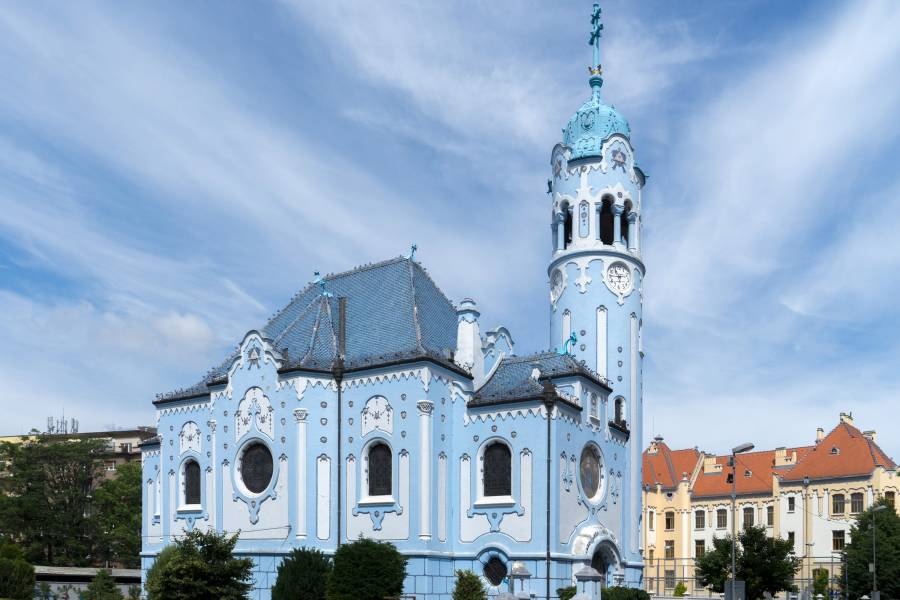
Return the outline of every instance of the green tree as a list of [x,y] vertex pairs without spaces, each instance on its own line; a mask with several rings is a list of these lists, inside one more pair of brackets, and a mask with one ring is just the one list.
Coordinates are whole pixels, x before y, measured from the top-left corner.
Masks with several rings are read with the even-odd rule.
[[163,548],[157,556],[151,567],[147,572],[145,586],[149,600],[162,600],[161,584],[163,569],[176,553],[176,546],[170,545]]
[[406,575],[406,558],[398,552],[394,545],[386,542],[377,542],[363,537],[352,543],[341,545],[335,553],[332,574],[329,578],[326,590],[326,599],[331,600],[382,600],[387,597],[398,597],[402,592],[403,582]]
[[604,589],[602,596],[605,600],[650,600],[649,594],[643,589],[620,586],[615,586]]
[[140,566],[141,532],[142,467],[138,462],[122,464],[117,470],[117,477],[102,481],[93,492],[94,531],[97,549],[96,557],[99,562],[117,562],[128,568],[134,568]]
[[35,584],[35,576],[33,566],[24,560],[15,558],[9,558],[1,557],[0,562],[0,598],[7,598],[13,600],[32,600]]
[[569,586],[561,588],[557,588],[557,593],[560,600],[569,600],[575,596],[577,592],[576,586]]
[[84,566],[92,563],[92,545],[94,534],[90,500],[92,487],[100,473],[99,458],[106,446],[99,440],[66,440],[41,436],[36,439],[17,443],[6,442],[0,445],[0,460],[6,462],[6,476],[0,479],[0,530],[10,539],[22,545],[29,562],[50,565]]
[[678,581],[674,589],[673,593],[674,597],[678,597],[679,598],[684,597],[687,591],[687,588],[683,581]]
[[872,529],[873,519],[876,529],[876,571],[878,588],[884,598],[900,598],[900,519],[894,509],[883,501],[875,506],[885,505],[887,509],[874,512],[872,508],[860,513],[850,532],[850,541],[845,547],[845,575],[850,598],[858,598],[864,595],[871,595],[873,577],[869,569],[873,554],[873,544]]
[[829,573],[827,569],[813,569],[813,594],[827,596],[829,580]]
[[456,581],[452,596],[452,600],[487,600],[487,595],[481,580],[475,573],[470,570],[456,570]]
[[279,564],[276,582],[272,589],[272,600],[324,600],[327,580],[332,570],[332,565],[329,557],[317,549],[296,548]]
[[[793,547],[787,540],[767,537],[763,527],[750,527],[740,533],[736,550],[736,563],[737,579],[745,581],[746,595],[749,600],[759,600],[766,591],[772,595],[790,589],[793,576],[801,562],[793,555]],[[715,592],[722,593],[730,571],[732,543],[730,535],[723,538],[713,538],[713,549],[705,553],[697,562],[696,573],[702,584],[709,587]]]
[[253,561],[248,558],[235,558],[233,552],[238,536],[228,536],[214,532],[192,531],[176,542],[174,552],[160,568],[153,598],[161,600],[243,600],[252,587],[252,575]]
[[84,595],[84,600],[124,600],[123,596],[116,585],[115,581],[109,570],[101,569],[97,573],[88,586]]

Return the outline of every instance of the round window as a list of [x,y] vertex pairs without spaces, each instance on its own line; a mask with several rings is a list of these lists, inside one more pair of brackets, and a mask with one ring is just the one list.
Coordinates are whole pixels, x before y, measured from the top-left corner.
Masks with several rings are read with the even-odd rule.
[[267,488],[272,478],[273,470],[273,460],[271,452],[264,444],[256,442],[247,446],[240,459],[241,479],[245,487],[252,493],[261,493]]
[[593,444],[586,445],[581,454],[580,467],[580,477],[582,488],[588,499],[594,499],[599,493],[602,476],[602,466],[599,451]]
[[492,556],[484,565],[484,575],[493,586],[499,586],[503,581],[507,574],[507,568],[505,563],[497,556]]

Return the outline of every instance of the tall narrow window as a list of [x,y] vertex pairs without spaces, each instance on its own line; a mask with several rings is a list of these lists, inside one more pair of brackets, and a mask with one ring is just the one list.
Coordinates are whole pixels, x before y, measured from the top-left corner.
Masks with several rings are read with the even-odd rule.
[[893,491],[887,491],[884,493],[884,497],[886,502],[890,507],[894,507],[895,505],[895,492]]
[[654,520],[655,512],[652,510],[648,512],[648,529],[653,531],[654,527]]
[[675,526],[675,513],[670,511],[665,513],[665,530],[669,531],[674,530]]
[[572,243],[573,225],[572,207],[566,205],[564,212],[564,240],[563,249],[566,249]]
[[842,494],[834,494],[832,497],[832,514],[841,515],[845,513],[845,496]]
[[705,540],[695,540],[695,558],[700,558],[704,556],[705,552]]
[[625,407],[624,406],[624,399],[620,397],[615,399],[614,410],[614,420],[615,424],[622,426],[626,425],[624,414]]
[[795,501],[795,497],[793,496],[789,496],[788,499],[787,512],[791,513],[795,512],[796,503]]
[[719,529],[725,529],[727,526],[727,509],[718,509],[716,513],[717,518],[716,527]]
[[743,510],[743,528],[748,529],[754,525],[754,515],[755,511],[753,507],[745,507]]
[[695,529],[701,530],[705,529],[705,518],[706,514],[705,510],[696,510],[695,513]]
[[608,342],[607,333],[607,320],[608,314],[606,308],[602,306],[597,309],[596,315],[597,325],[596,345],[597,353],[597,362],[596,371],[601,378],[607,377],[607,346]]
[[629,221],[632,205],[630,201],[625,201],[624,210],[620,217],[621,221],[620,222],[622,241],[627,248],[629,245],[630,234],[629,227]]
[[590,225],[590,211],[588,201],[582,201],[579,206],[579,235],[582,239],[588,237]]
[[613,200],[610,196],[603,197],[600,214],[600,236],[601,242],[605,245],[612,245],[614,241],[614,216],[612,208]]
[[863,493],[857,493],[851,493],[851,514],[857,514],[863,512],[864,508],[864,498]]
[[201,503],[201,493],[200,470],[199,464],[193,460],[188,460],[184,466],[184,504],[189,505],[197,505]]
[[483,482],[484,496],[511,496],[511,451],[504,443],[494,442],[485,449],[483,460]]
[[832,538],[833,538],[833,551],[842,551],[845,546],[845,532],[842,530],[834,530]]
[[795,532],[793,531],[788,531],[787,534],[787,540],[790,544],[792,548],[795,546]]
[[767,519],[767,526],[772,527],[774,526],[774,505],[770,505],[766,507]]
[[389,496],[392,492],[392,454],[390,449],[385,443],[377,443],[370,447],[368,455],[368,488],[370,496]]
[[674,540],[666,540],[664,544],[664,558],[669,559],[675,558],[674,553]]

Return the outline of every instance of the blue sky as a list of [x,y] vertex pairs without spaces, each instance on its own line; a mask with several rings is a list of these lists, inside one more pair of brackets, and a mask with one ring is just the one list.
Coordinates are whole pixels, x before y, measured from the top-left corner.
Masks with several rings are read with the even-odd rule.
[[[521,353],[548,347],[548,209],[545,188],[551,150],[570,114],[587,98],[589,2],[332,2],[322,3],[4,3],[0,8],[0,329],[0,400],[6,409],[2,433],[20,433],[65,410],[87,429],[153,423],[153,394],[192,383],[320,271],[331,272],[404,253],[418,242],[418,256],[450,298],[476,297],[487,325],[508,325]],[[860,427],[876,429],[887,452],[900,459],[898,339],[900,232],[900,4],[893,2],[631,2],[604,2],[604,96],[630,120],[639,161],[650,177],[645,193],[646,326],[645,413],[647,436],[660,433],[673,445],[720,451],[747,439],[762,447],[810,443],[817,427],[833,428],[840,411],[852,411]]]

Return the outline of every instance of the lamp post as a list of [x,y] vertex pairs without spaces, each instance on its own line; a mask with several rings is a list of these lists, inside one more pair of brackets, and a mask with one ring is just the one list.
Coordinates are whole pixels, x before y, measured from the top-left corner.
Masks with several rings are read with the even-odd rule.
[[732,473],[732,491],[731,495],[732,505],[732,537],[731,560],[731,600],[736,600],[735,592],[736,588],[735,579],[736,581],[736,455],[742,453],[748,452],[754,448],[753,443],[744,443],[732,449],[731,461]]
[[872,520],[871,524],[873,539],[873,558],[872,562],[873,584],[872,596],[873,600],[877,600],[878,596],[877,584],[876,561],[876,536],[875,517],[877,513],[886,510],[887,506],[881,505],[873,507],[872,512]]

